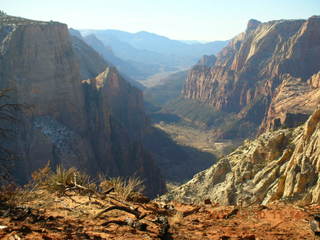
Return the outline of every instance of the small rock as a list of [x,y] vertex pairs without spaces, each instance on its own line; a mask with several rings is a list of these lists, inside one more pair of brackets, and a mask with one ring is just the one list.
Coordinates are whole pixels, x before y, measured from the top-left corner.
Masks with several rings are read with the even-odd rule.
[[310,221],[310,226],[313,232],[318,233],[320,233],[320,230],[318,221],[317,221],[314,219]]
[[24,225],[24,226],[21,227],[20,232],[22,232],[24,234],[28,234],[32,232],[32,231],[29,227]]
[[13,234],[15,235],[10,236],[8,240],[22,240],[21,237],[20,238],[17,234]]
[[221,235],[220,240],[227,240],[232,239],[228,236],[222,236]]

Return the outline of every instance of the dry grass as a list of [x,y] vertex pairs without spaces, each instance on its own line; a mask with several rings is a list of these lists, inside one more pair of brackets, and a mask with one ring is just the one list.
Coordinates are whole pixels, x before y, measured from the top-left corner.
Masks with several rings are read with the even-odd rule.
[[110,188],[114,188],[115,193],[123,200],[128,200],[130,196],[131,195],[136,192],[140,193],[144,191],[145,187],[142,180],[138,177],[131,177],[127,178],[119,177],[115,177],[113,178],[108,178],[110,179],[102,178],[100,181],[100,188],[104,191],[106,191],[110,189]]
[[27,184],[22,187],[19,187],[13,184],[9,184],[5,186],[0,186],[0,202],[5,202],[9,205],[16,206],[21,206],[34,201],[41,205],[51,205],[55,201],[52,199],[47,199],[48,196],[67,197],[71,199],[71,196],[88,196],[90,198],[94,196],[98,198],[104,199],[109,189],[113,189],[114,194],[117,196],[117,199],[126,201],[132,199],[137,193],[141,193],[144,189],[143,181],[138,177],[130,177],[126,178],[120,177],[111,178],[101,177],[98,181],[94,181],[90,176],[77,170],[78,169],[72,168],[66,169],[61,166],[56,167],[55,171],[51,171],[50,165],[49,161],[43,168],[39,169],[32,174],[32,180]]
[[87,194],[88,192],[92,192],[96,190],[96,184],[92,180],[89,175],[81,172],[74,168],[65,169],[61,166],[59,164],[54,172],[50,171],[49,162],[45,167],[38,170],[32,174],[34,188],[43,189],[53,193],[55,192],[60,194],[64,194],[66,192],[70,190],[74,190],[82,194]]

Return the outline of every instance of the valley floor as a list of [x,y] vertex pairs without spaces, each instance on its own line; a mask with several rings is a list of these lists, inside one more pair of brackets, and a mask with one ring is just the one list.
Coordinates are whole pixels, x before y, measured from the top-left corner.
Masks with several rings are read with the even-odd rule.
[[221,157],[229,153],[243,142],[240,140],[226,140],[216,141],[214,138],[213,130],[203,130],[199,128],[184,126],[177,124],[171,124],[163,122],[154,124],[154,127],[158,128],[166,133],[178,144],[194,148],[200,151],[210,153],[218,157]]

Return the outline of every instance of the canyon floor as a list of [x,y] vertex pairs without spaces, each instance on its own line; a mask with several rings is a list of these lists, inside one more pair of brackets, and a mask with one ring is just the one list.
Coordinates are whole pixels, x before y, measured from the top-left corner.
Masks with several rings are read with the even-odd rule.
[[[46,240],[63,239],[115,239],[122,240],[139,239],[143,240],[152,239],[198,240],[213,239],[271,240],[276,239],[288,240],[301,239],[320,239],[316,234],[319,229],[318,224],[320,209],[319,205],[300,206],[276,202],[269,205],[254,205],[245,207],[239,206],[220,206],[209,201],[199,205],[188,205],[176,202],[167,203],[148,201],[141,196],[129,201],[118,200],[117,196],[111,193],[103,198],[92,196],[81,196],[73,192],[61,196],[43,191],[33,194],[33,199],[14,207],[1,203],[0,208],[0,238],[9,240],[28,239],[42,239]],[[28,196],[21,196],[22,200],[27,200]]]
[[185,146],[191,147],[203,152],[207,152],[216,156],[221,157],[229,153],[242,143],[242,140],[225,140],[217,141],[215,140],[213,130],[205,130],[198,128],[187,126],[180,124],[160,122],[155,124],[154,123],[154,127],[158,128],[166,133],[178,144]]

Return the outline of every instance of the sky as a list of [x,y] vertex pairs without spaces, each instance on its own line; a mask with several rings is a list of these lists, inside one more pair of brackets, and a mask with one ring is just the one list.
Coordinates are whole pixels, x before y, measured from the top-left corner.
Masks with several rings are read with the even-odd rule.
[[43,20],[48,21],[52,20],[66,23],[70,27],[78,29],[116,29],[130,32],[147,31],[168,37],[172,39],[183,40],[201,40],[205,41],[222,40],[228,40],[244,30],[249,19],[256,19],[262,22],[279,19],[305,19],[313,15],[320,15],[320,0],[0,0],[0,9],[10,15],[19,16],[36,20]]

